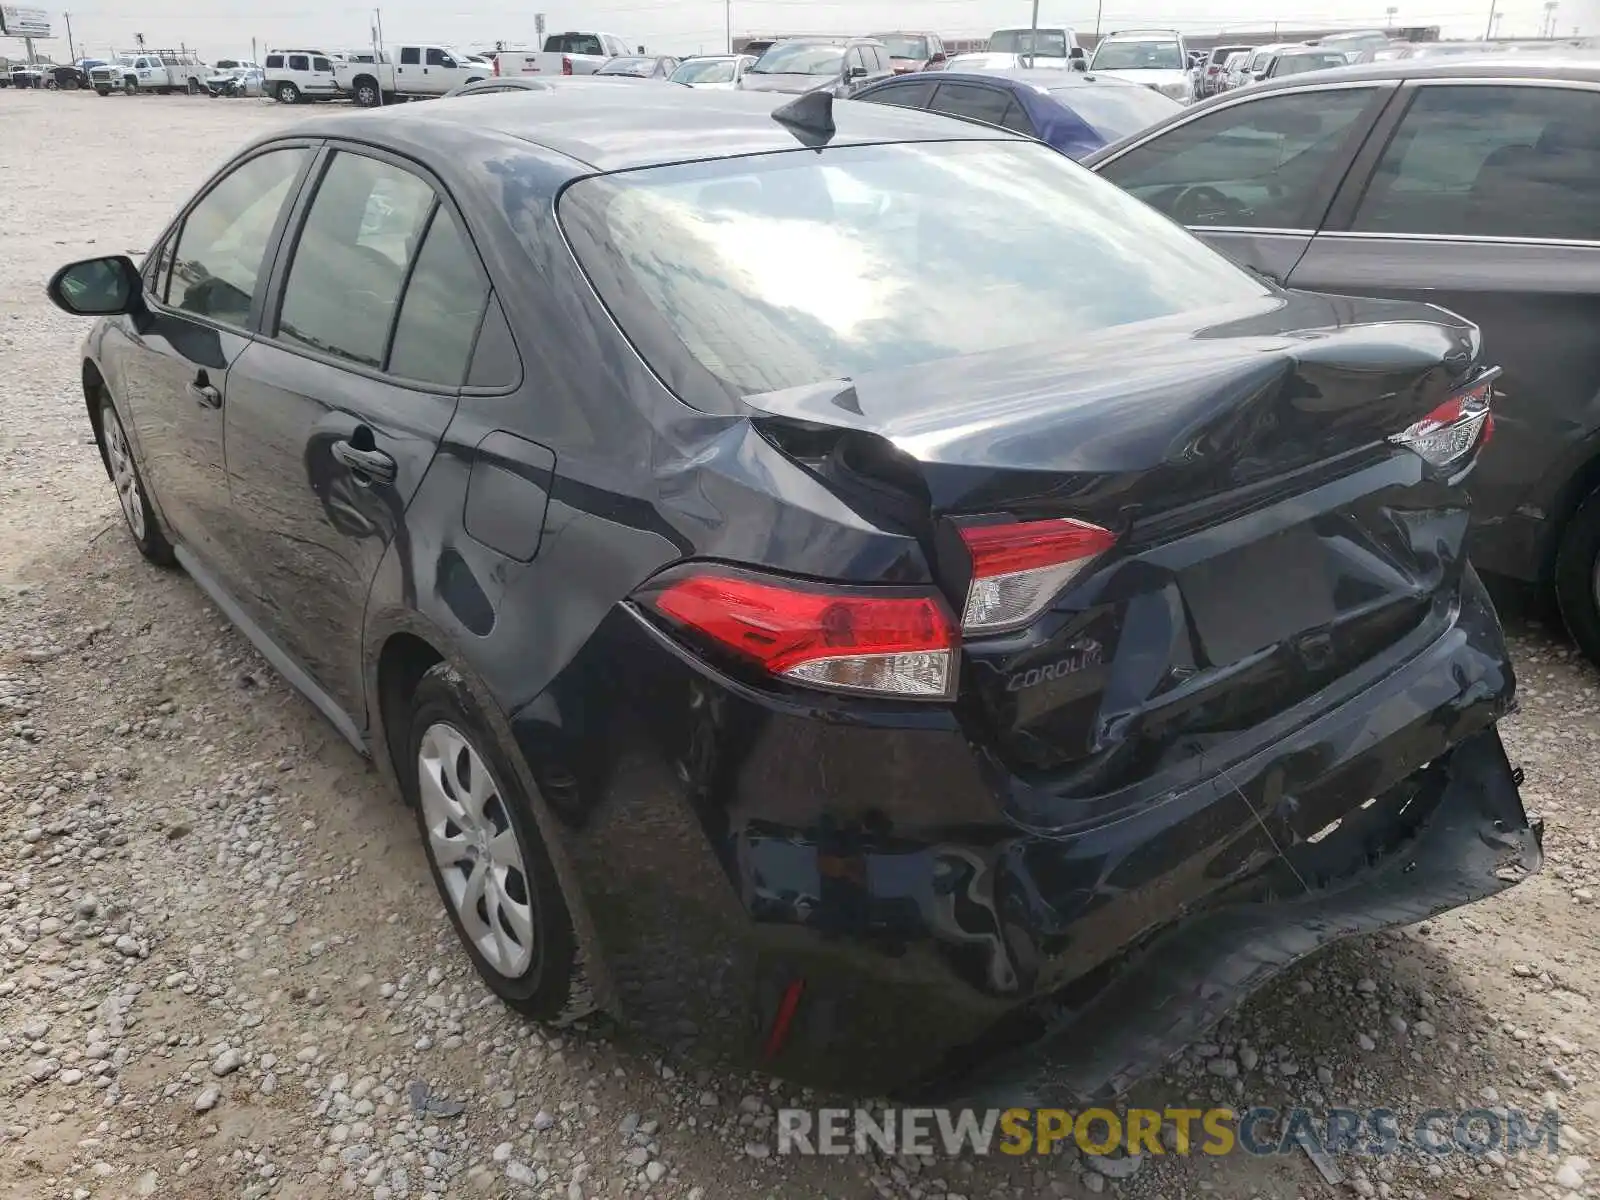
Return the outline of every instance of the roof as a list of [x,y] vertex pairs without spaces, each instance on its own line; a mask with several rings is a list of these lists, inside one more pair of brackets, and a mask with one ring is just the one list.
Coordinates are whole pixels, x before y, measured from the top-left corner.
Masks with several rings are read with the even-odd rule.
[[[1050,69],[1038,70],[1017,69],[1004,71],[946,71],[928,75],[927,82],[953,81],[980,83],[1008,81],[1050,91],[1060,91],[1081,86],[1095,86],[1125,88],[1145,88],[1143,84],[1102,74]],[[897,76],[873,85],[872,90],[890,83],[904,83],[909,79],[916,82],[918,75]]]
[[[1565,58],[1552,55],[1531,56],[1493,54],[1481,58],[1468,55],[1398,59],[1292,75],[1255,84],[1248,88],[1248,94],[1253,96],[1272,91],[1324,83],[1443,78],[1493,79],[1537,79],[1600,83],[1600,58]],[[1238,91],[1224,93],[1207,104],[1244,94]]]
[[[625,80],[564,77],[544,80],[549,90],[507,92],[313,117],[271,137],[300,136],[396,141],[451,155],[466,138],[516,140],[542,146],[597,170],[612,171],[709,158],[793,150],[803,145],[793,132],[771,117],[774,110],[796,99],[788,94],[679,88],[645,88]],[[1003,140],[1016,136],[997,129],[954,122],[942,116],[891,106],[840,101],[832,105],[836,128],[831,146],[914,141]]]

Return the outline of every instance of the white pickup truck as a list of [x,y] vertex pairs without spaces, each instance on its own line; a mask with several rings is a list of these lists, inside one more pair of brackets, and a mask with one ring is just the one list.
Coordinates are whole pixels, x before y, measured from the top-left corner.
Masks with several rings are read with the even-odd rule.
[[90,83],[100,96],[108,96],[115,91],[135,94],[140,92],[166,94],[180,90],[196,95],[205,91],[205,81],[213,71],[196,54],[183,50],[142,51],[120,54],[114,60],[92,68],[90,72]]
[[531,75],[591,75],[612,58],[635,54],[636,50],[618,35],[600,32],[565,32],[547,35],[541,52],[503,51],[495,57],[496,74],[506,76]]
[[400,99],[439,97],[461,85],[491,77],[492,66],[461,51],[442,45],[402,45],[383,53],[377,62],[340,61],[335,64],[335,81],[340,90],[352,96],[358,106],[373,107]]

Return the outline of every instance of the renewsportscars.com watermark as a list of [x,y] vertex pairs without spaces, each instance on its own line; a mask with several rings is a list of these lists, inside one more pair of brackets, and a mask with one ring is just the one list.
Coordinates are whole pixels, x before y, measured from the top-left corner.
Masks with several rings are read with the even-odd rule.
[[1407,1146],[1439,1157],[1459,1153],[1473,1156],[1541,1149],[1551,1156],[1559,1153],[1560,1115],[1550,1109],[1534,1118],[1518,1109],[1427,1110],[1408,1123],[1392,1110],[1332,1108],[1320,1114],[1306,1108],[1173,1108],[1157,1109],[955,1109],[913,1108],[876,1110],[835,1108],[777,1110],[777,1154],[784,1155],[914,1154],[921,1156],[1048,1155],[1072,1146],[1087,1154],[1105,1156],[1121,1151],[1129,1155],[1277,1155],[1301,1152],[1386,1156]]

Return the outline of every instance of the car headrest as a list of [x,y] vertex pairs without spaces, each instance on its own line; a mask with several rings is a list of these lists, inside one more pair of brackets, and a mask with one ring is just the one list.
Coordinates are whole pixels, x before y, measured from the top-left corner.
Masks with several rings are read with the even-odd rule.
[[1536,149],[1543,154],[1577,153],[1592,154],[1600,151],[1600,127],[1586,122],[1562,120],[1552,122],[1547,126],[1536,143]]

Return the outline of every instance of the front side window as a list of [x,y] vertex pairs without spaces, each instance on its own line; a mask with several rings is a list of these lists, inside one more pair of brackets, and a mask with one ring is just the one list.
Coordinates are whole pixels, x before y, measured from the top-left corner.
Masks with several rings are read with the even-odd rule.
[[1374,88],[1354,88],[1268,96],[1223,108],[1167,130],[1101,167],[1099,172],[1155,208],[1188,225],[1295,229],[1313,227],[1323,214],[1311,211],[1325,174],[1341,155],[1374,97]]
[[463,383],[488,294],[472,248],[452,214],[442,206],[436,210],[407,285],[396,327],[387,371],[399,377],[450,386]]
[[335,155],[316,192],[297,244],[285,286],[278,330],[279,337],[372,368],[381,368],[406,271],[435,202],[433,188],[414,174],[378,160],[343,152]]
[[1600,94],[1586,90],[1509,86],[1423,87],[1397,129],[1354,216],[1353,229],[1372,232],[1600,240]]
[[452,57],[440,48],[431,47],[426,50],[426,66],[453,67],[457,64]]
[[312,61],[313,69],[320,72],[328,72],[333,70],[331,61],[324,57],[314,57]]
[[178,239],[166,301],[174,308],[232,326],[247,327],[254,295],[274,228],[285,203],[311,152],[299,147],[267,152],[249,159],[213,187],[187,215]]
[[678,377],[684,352],[717,382],[684,398],[718,400],[1044,342],[1057,343],[1117,326],[1223,307],[1237,313],[1277,302],[1260,282],[1130,196],[1038,143],[996,140],[839,147],[651,168],[582,180],[564,191],[558,213],[584,268],[619,324],[664,377]]

